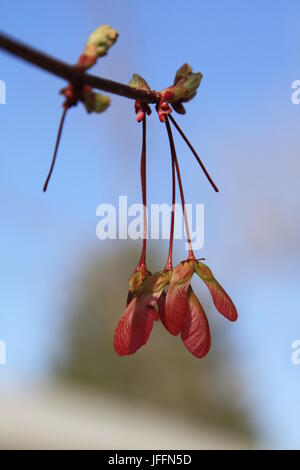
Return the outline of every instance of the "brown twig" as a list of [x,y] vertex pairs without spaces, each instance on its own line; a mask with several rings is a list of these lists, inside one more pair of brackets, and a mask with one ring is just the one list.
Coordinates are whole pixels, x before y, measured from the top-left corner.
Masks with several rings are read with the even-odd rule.
[[79,86],[85,84],[89,85],[93,88],[97,89],[125,97],[130,99],[139,100],[150,103],[157,103],[159,96],[158,92],[152,91],[147,91],[134,88],[124,84],[92,75],[81,72],[73,66],[41,52],[0,32],[0,48],[11,54],[20,58],[70,82],[75,86]]

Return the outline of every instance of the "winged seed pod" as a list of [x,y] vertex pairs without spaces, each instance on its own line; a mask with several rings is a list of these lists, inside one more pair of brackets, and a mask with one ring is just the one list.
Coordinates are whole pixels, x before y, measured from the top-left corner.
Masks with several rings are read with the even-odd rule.
[[147,342],[153,327],[154,321],[159,320],[159,314],[156,308],[164,289],[167,285],[172,275],[168,272],[158,272],[151,275],[147,275],[142,282],[140,277],[138,283],[138,287],[133,291],[131,291],[131,297],[124,312],[119,321],[115,330],[114,337],[114,347],[118,355],[123,356],[133,354],[142,346]]

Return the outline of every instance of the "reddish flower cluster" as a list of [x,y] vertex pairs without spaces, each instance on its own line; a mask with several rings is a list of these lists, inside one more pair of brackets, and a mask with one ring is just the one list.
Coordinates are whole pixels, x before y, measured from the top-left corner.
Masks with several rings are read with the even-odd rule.
[[[172,98],[172,86],[161,93],[156,109],[160,121],[165,123],[170,145],[172,172],[172,207],[169,250],[167,261],[165,267],[162,271],[151,274],[146,265],[146,247],[147,227],[146,212],[144,214],[144,227],[143,246],[140,260],[129,282],[129,289],[126,308],[116,328],[114,335],[114,346],[117,354],[121,356],[133,354],[146,343],[152,330],[154,322],[160,319],[167,330],[174,336],[180,335],[185,346],[196,358],[202,358],[209,352],[211,342],[209,326],[206,315],[190,284],[192,276],[195,272],[208,287],[216,309],[230,321],[235,321],[237,317],[237,311],[232,301],[213,275],[210,268],[195,258],[191,242],[187,216],[185,212],[185,202],[180,172],[169,119],[189,146],[197,159],[214,189],[218,190],[192,146],[170,113],[172,112],[168,100]],[[177,177],[184,217],[189,251],[187,259],[174,268],[172,262],[174,227],[175,181]],[[150,114],[149,106],[137,101],[135,107],[138,122],[143,122],[143,132],[141,162],[141,180],[143,200],[143,204],[146,211],[146,114]],[[148,89],[147,83],[139,76],[135,74],[131,84],[141,88]],[[182,111],[182,101],[176,95],[176,108]],[[184,65],[177,73],[176,77],[181,70],[192,72],[188,65]]]
[[[195,356],[200,358],[206,355],[210,347],[210,331],[205,313],[190,284],[192,275],[196,272],[207,286],[218,311],[231,321],[237,320],[237,312],[231,300],[215,278],[209,268],[195,257],[192,247],[185,205],[183,187],[170,122],[172,123],[191,150],[213,188],[219,190],[211,178],[195,150],[171,114],[173,109],[180,114],[185,114],[184,104],[196,95],[203,74],[192,72],[191,65],[185,64],[176,72],[173,84],[160,92],[154,92],[140,75],[134,74],[130,83],[131,87],[149,92],[156,104],[156,110],[160,121],[165,124],[170,144],[172,176],[172,206],[169,249],[167,261],[163,270],[152,274],[146,267],[147,216],[146,212],[146,117],[151,114],[150,105],[138,99],[134,104],[138,122],[142,122],[141,182],[144,211],[144,227],[142,253],[135,271],[129,282],[129,290],[126,309],[116,328],[114,336],[114,346],[117,353],[122,356],[135,353],[147,341],[152,329],[154,321],[159,319],[170,333],[176,336],[180,334],[185,347]],[[64,96],[63,111],[50,170],[44,186],[45,192],[54,167],[58,147],[67,110],[79,102],[83,103],[88,113],[94,112],[100,113],[109,107],[110,99],[106,96],[93,92],[91,86],[71,83],[60,92]],[[93,32],[89,37],[84,49],[75,66],[78,71],[84,72],[94,65],[99,58],[106,54],[109,48],[117,41],[118,32],[106,24]],[[175,211],[175,194],[176,176],[179,189],[189,250],[188,258],[173,269],[172,261]]]
[[[228,319],[234,322],[237,318],[237,311],[230,298],[214,277],[210,269],[200,261],[193,258],[182,262],[174,269],[167,269],[151,275],[147,270],[144,276],[143,271],[139,266],[130,280],[130,287],[127,302],[127,307],[116,328],[114,336],[114,346],[117,353],[121,356],[135,353],[138,349],[146,343],[152,330],[154,321],[159,319],[170,333],[175,336],[181,334],[181,338],[185,346],[196,358],[203,358],[209,351],[211,342],[209,326],[206,315],[202,306],[189,283],[195,271],[208,287],[214,303],[218,311]],[[168,285],[167,294],[164,290]]]

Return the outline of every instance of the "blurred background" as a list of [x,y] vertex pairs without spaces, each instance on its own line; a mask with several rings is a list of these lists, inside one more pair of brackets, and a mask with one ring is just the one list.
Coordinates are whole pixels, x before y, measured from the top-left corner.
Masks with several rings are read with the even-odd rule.
[[[157,322],[147,345],[134,356],[119,358],[112,347],[113,331],[123,311],[128,287],[128,279],[137,264],[141,243],[127,240],[100,241],[96,236],[96,208],[101,202],[118,205],[118,196],[127,194],[128,204],[140,202],[139,173],[141,130],[135,119],[132,100],[111,95],[112,105],[103,115],[87,115],[81,104],[68,113],[54,173],[46,195],[41,189],[49,168],[61,111],[63,81],[0,51],[0,80],[6,81],[6,105],[0,105],[0,214],[1,220],[0,269],[0,340],[6,343],[6,365],[0,365],[0,448],[300,448],[299,367],[292,362],[292,342],[300,338],[299,299],[299,149],[300,105],[291,104],[292,82],[300,78],[299,1],[244,0],[142,2],[135,0],[1,1],[0,30],[70,63],[75,63],[91,31],[101,24],[110,24],[120,32],[118,42],[91,72],[126,84],[134,71],[144,76],[153,89],[161,89],[172,82],[176,69],[186,61],[204,74],[197,97],[187,104],[187,116],[176,118],[193,143],[221,190],[215,195],[183,142],[175,136],[187,202],[205,204],[205,244],[196,257],[204,257],[239,309],[239,320],[233,325],[216,313],[206,291],[195,278],[192,283],[208,314],[212,335],[211,353],[199,362]],[[167,136],[154,113],[148,122],[148,203],[170,203],[170,160]],[[154,240],[149,243],[151,270],[160,270],[167,254],[167,241]],[[186,257],[184,241],[175,241],[175,261]]]

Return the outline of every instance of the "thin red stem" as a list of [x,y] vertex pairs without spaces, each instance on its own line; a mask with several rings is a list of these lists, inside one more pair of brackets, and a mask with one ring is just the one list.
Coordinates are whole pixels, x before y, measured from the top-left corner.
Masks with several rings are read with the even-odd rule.
[[142,189],[143,211],[143,245],[140,260],[138,264],[138,268],[145,272],[146,272],[146,254],[147,232],[147,218],[146,195],[146,112],[142,121],[142,142],[141,161],[140,165],[141,185]]
[[175,120],[172,115],[168,115],[171,121],[179,133],[190,149],[194,155],[199,164],[207,178],[210,183],[215,191],[218,192],[220,191],[210,176],[203,163],[198,155],[196,151],[186,136]]
[[188,259],[195,259],[195,258],[192,247],[189,228],[188,224],[188,220],[185,207],[185,202],[183,188],[180,171],[177,157],[174,142],[172,133],[168,118],[168,116],[166,116],[166,120],[165,121],[169,139],[171,149],[175,165],[180,193],[185,225],[187,240],[189,248],[189,254]]
[[173,268],[172,258],[173,248],[174,233],[175,211],[175,199],[176,195],[175,176],[175,162],[174,158],[173,149],[171,145],[171,140],[170,143],[171,156],[172,174],[172,210],[171,215],[170,234],[169,249],[167,262],[164,271],[172,270]]
[[68,106],[65,106],[63,111],[61,119],[58,133],[54,152],[51,165],[47,178],[43,187],[43,191],[46,192],[48,184],[50,180],[54,167],[56,159],[58,149],[62,131],[66,115],[67,109],[68,111]]

